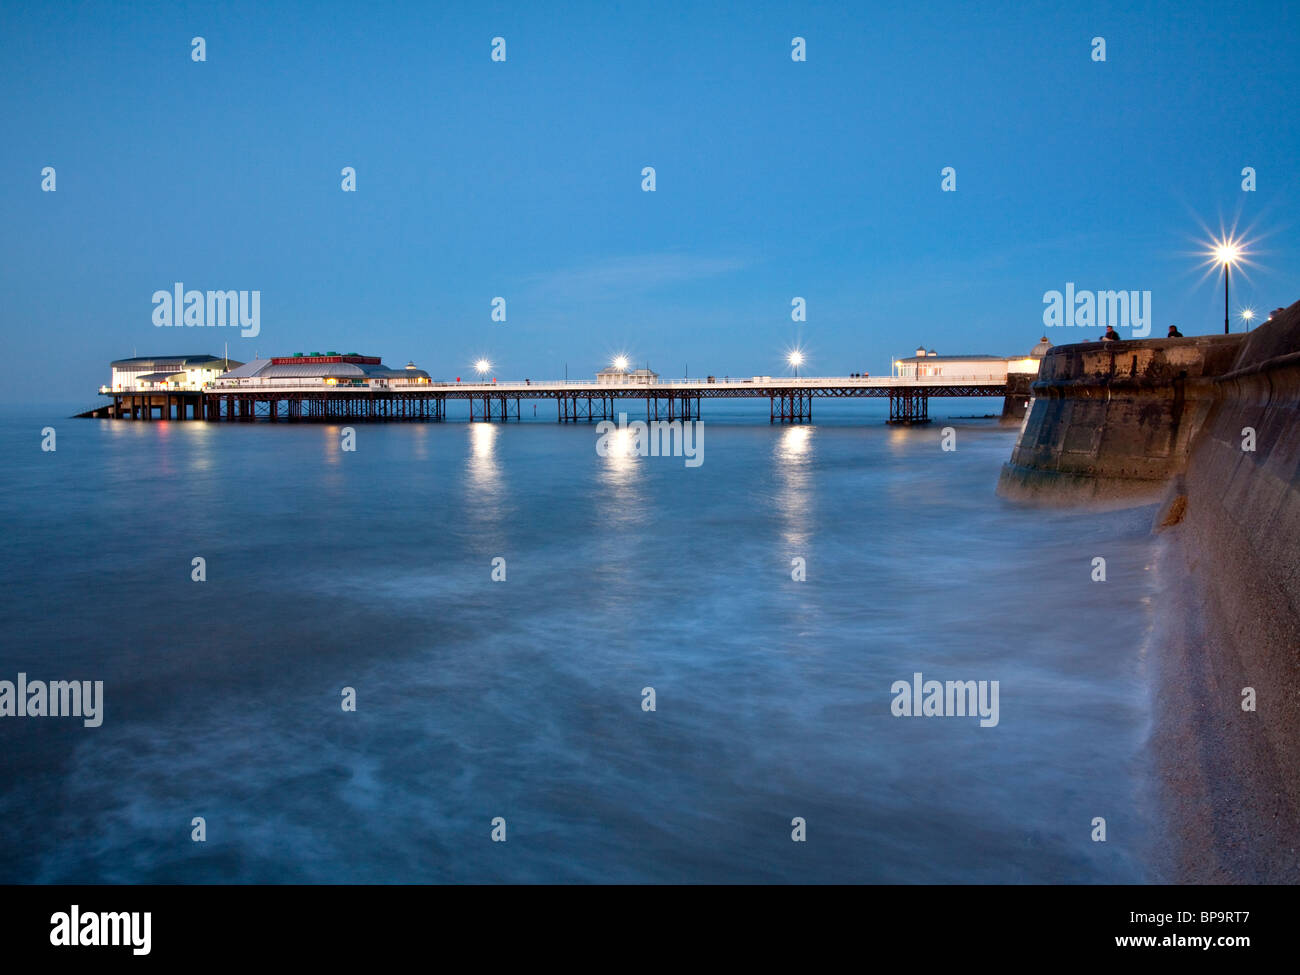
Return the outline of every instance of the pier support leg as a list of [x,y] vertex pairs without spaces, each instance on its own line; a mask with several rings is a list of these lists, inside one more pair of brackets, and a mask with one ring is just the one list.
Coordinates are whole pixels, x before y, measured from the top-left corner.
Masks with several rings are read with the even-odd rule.
[[890,412],[889,423],[907,425],[928,423],[928,393],[918,388],[899,388],[890,392]]

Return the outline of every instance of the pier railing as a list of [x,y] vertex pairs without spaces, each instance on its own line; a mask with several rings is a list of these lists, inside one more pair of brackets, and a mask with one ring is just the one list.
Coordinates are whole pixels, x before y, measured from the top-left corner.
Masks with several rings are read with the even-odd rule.
[[640,382],[606,383],[591,379],[478,381],[462,382],[442,380],[426,382],[391,380],[372,380],[360,383],[345,382],[329,383],[321,379],[245,379],[218,381],[205,389],[213,393],[239,390],[292,391],[301,390],[346,392],[350,390],[392,390],[405,392],[467,390],[478,392],[547,392],[566,391],[596,394],[644,390],[650,393],[678,390],[689,391],[721,387],[808,389],[831,387],[934,387],[955,385],[1005,385],[1006,377],[986,375],[949,375],[914,377],[880,376],[830,377],[733,377],[689,378]]

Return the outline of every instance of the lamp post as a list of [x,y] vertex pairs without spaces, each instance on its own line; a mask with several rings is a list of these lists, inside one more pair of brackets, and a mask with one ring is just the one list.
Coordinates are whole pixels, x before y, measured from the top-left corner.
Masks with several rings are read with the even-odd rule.
[[475,368],[481,377],[485,375],[491,370],[491,362],[483,357],[475,362]]
[[1225,282],[1225,325],[1224,334],[1229,334],[1229,314],[1228,310],[1229,302],[1229,288],[1231,263],[1226,260],[1224,264]]
[[1247,308],[1240,311],[1240,316],[1247,331],[1249,331],[1251,321],[1253,320],[1254,312],[1252,308]]
[[796,381],[799,377],[799,367],[803,361],[803,355],[801,351],[796,349],[790,352],[787,357],[788,363],[794,367]]
[[1223,266],[1224,271],[1225,297],[1225,306],[1224,333],[1229,334],[1229,292],[1230,272],[1232,265],[1238,261],[1241,255],[1241,248],[1239,243],[1230,237],[1215,243],[1214,252],[1215,261]]

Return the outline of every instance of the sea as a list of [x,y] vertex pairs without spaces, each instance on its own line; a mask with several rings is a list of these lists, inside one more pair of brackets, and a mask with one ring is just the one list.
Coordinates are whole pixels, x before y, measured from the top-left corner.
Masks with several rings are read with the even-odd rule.
[[[990,401],[932,401],[929,426],[889,427],[881,403],[817,401],[811,424],[770,424],[767,406],[704,402],[698,459],[600,450],[596,424],[557,424],[553,403],[508,422],[473,422],[453,408],[447,421],[355,424],[349,433],[337,424],[154,422],[70,419],[67,410],[36,407],[0,416],[5,472],[0,501],[0,681],[103,681],[98,727],[73,716],[0,715],[0,883],[70,883],[1140,883],[1150,881],[1159,818],[1149,758],[1154,577],[1149,513],[1056,512],[1008,503],[994,489],[1017,434],[986,415]],[[907,688],[933,681],[997,682],[997,723],[966,713],[898,713]]]

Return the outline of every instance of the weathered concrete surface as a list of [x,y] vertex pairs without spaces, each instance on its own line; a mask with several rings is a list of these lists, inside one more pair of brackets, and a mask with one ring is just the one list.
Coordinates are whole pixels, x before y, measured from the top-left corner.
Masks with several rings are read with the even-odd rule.
[[1054,347],[1047,352],[1034,385],[1029,414],[1009,463],[1005,465],[997,488],[1001,495],[1015,500],[1048,504],[1079,503],[1125,506],[1159,500],[1168,479],[1184,469],[1189,446],[1215,399],[1214,379],[1232,369],[1245,335],[1233,335],[1086,343]]
[[[1171,483],[1164,509],[1167,516],[1182,508],[1181,519],[1165,530],[1158,562],[1168,593],[1154,740],[1167,792],[1184,836],[1174,857],[1173,879],[1197,882],[1300,882],[1300,611],[1300,301],[1248,336],[1232,369],[1215,383],[1217,394],[1187,455],[1185,475]],[[1253,688],[1255,711],[1242,710],[1243,691]],[[1249,448],[1247,426],[1254,429],[1254,451]]]
[[1031,386],[1036,379],[1036,374],[1024,373],[1009,373],[1007,379],[1007,384],[1001,416],[999,421],[1002,426],[1021,425],[1028,414],[1027,405],[1032,398]]

